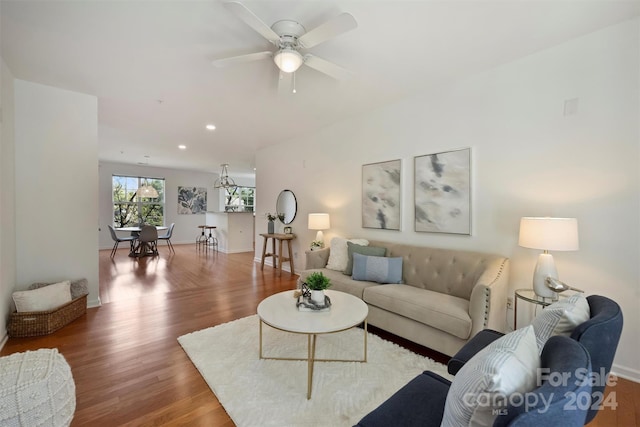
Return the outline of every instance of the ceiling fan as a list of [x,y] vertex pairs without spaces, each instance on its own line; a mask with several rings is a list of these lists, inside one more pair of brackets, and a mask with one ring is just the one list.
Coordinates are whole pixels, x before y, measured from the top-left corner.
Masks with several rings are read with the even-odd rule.
[[351,76],[351,72],[333,63],[308,53],[302,54],[300,50],[310,48],[346,32],[357,28],[357,23],[352,15],[348,13],[342,13],[308,32],[300,23],[290,20],[279,20],[270,27],[240,2],[231,1],[223,3],[225,7],[266,39],[277,47],[277,51],[266,51],[214,60],[213,65],[219,67],[258,60],[272,58],[282,73],[292,73],[299,69],[303,64],[341,81]]

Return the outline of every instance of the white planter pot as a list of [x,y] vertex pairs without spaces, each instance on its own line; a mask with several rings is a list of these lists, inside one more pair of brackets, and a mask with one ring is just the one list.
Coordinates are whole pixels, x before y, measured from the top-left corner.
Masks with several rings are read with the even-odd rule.
[[319,305],[323,305],[325,301],[325,296],[324,291],[320,290],[312,290],[311,293],[311,299],[314,303]]

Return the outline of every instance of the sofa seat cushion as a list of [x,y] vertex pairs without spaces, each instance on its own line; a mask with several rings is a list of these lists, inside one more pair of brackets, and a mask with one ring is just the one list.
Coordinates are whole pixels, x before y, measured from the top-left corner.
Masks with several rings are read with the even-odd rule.
[[411,319],[448,333],[462,339],[468,339],[471,332],[472,322],[468,312],[469,308],[469,301],[458,297],[400,284],[388,284],[368,287],[364,290],[363,299],[366,303]]
[[330,269],[324,269],[312,269],[301,272],[300,281],[304,282],[309,274],[313,272],[322,272],[330,280],[331,284],[330,290],[333,290],[347,293],[355,296],[363,300],[363,292],[367,287],[378,286],[374,283],[365,281],[357,281],[348,276],[344,275],[341,271],[330,270]]

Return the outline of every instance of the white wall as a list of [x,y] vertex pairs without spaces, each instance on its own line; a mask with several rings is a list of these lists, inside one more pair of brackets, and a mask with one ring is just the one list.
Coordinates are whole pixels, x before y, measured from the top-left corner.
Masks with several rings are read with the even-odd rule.
[[15,79],[14,83],[15,97],[15,209],[17,289],[25,289],[31,282],[42,281],[87,278],[89,283],[89,305],[99,305],[98,278],[97,230],[98,206],[97,141],[97,97],[87,95]]
[[3,60],[0,58],[0,171],[0,348],[7,338],[6,329],[10,307],[11,296],[16,282],[15,231],[15,210],[14,159],[15,144],[14,135],[14,100],[13,75]]
[[[308,212],[330,212],[332,229],[324,233],[327,243],[335,235],[498,253],[512,258],[510,288],[529,288],[538,252],[517,246],[519,219],[523,216],[558,216],[577,217],[580,229],[580,251],[553,253],[562,280],[589,293],[610,296],[622,306],[626,324],[613,368],[617,373],[640,381],[640,349],[638,327],[640,323],[640,224],[639,61],[639,19],[634,19],[549,49],[448,86],[441,87],[371,113],[349,119],[314,134],[259,151],[256,158],[258,193],[256,235],[266,232],[266,220],[261,220],[263,213],[271,211],[280,190],[288,187],[298,196],[298,215],[291,225],[298,237],[294,242],[297,266],[304,266],[304,252],[316,233],[306,229]],[[413,157],[463,147],[472,147],[473,227],[472,236],[420,233],[413,232]],[[361,164],[402,158],[402,228],[400,232],[361,228]],[[563,116],[565,100],[578,98],[578,114]],[[256,259],[261,255],[261,244],[256,244]],[[511,325],[513,312],[506,317]]]
[[[182,244],[191,243],[195,244],[195,240],[199,232],[197,226],[206,223],[205,214],[186,215],[178,214],[177,205],[178,186],[202,187],[207,188],[207,210],[214,211],[222,211],[221,204],[220,191],[213,188],[214,181],[218,177],[219,173],[207,173],[136,165],[101,162],[99,168],[99,186],[100,190],[99,197],[100,202],[99,217],[100,230],[99,237],[99,244],[101,249],[112,248],[114,243],[110,235],[107,225],[113,225],[111,199],[112,201],[112,175],[146,176],[165,179],[165,225],[176,223],[171,241],[174,244]],[[255,186],[254,180],[247,178],[236,179],[230,175],[240,185]]]

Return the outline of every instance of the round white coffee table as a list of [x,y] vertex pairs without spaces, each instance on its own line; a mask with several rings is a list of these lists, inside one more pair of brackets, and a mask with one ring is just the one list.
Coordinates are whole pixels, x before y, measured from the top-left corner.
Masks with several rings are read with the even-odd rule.
[[[342,292],[329,290],[325,291],[331,300],[331,310],[324,312],[307,312],[298,310],[293,290],[279,293],[266,298],[258,305],[257,312],[260,319],[260,358],[276,360],[303,360],[308,362],[308,376],[307,399],[311,398],[314,362],[367,362],[367,323],[368,307],[363,301],[352,295]],[[344,331],[364,323],[364,349],[363,358],[358,360],[326,359],[315,359],[315,352],[317,335]],[[304,359],[273,357],[267,357],[263,355],[263,323],[276,329],[293,333],[306,334],[308,342],[308,357]]]

